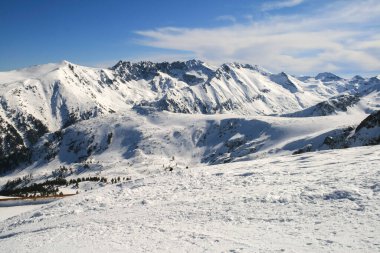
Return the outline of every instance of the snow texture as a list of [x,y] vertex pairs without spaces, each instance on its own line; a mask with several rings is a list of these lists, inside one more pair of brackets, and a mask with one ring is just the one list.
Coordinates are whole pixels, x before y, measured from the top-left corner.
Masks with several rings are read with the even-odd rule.
[[[380,172],[378,166],[380,159],[380,146],[372,146],[265,159],[221,165],[184,168],[177,168],[170,172],[156,166],[142,170],[136,170],[133,181],[103,186],[93,185],[94,190],[48,204],[0,222],[0,239],[2,252],[123,252],[127,251],[140,252],[307,252],[378,252],[380,248],[378,233],[380,229],[379,190]],[[123,171],[124,164],[114,165],[117,171]]]

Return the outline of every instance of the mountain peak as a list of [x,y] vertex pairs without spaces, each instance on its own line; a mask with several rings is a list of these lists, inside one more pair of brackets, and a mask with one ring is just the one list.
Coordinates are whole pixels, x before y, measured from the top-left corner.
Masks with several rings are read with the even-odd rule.
[[203,61],[195,59],[191,59],[189,60],[188,60],[185,62],[187,66],[195,66],[204,65],[205,63]]
[[109,69],[114,70],[116,70],[122,68],[131,66],[133,64],[129,61],[127,61],[119,60],[115,65],[109,68]]
[[323,82],[336,81],[342,80],[342,78],[332,73],[328,72],[322,72],[324,73],[319,73],[315,78],[315,79],[323,81]]
[[225,63],[220,66],[220,68],[224,70],[228,70],[231,68],[235,68],[240,69],[240,68],[252,70],[257,72],[263,75],[267,76],[273,73],[264,68],[258,65],[254,65],[242,63],[234,62],[228,62],[230,63]]
[[62,60],[60,63],[60,64],[67,65],[72,64],[72,63],[66,60]]
[[289,75],[284,72],[280,72],[279,74],[274,74],[270,75],[270,80],[280,85],[291,92],[294,93],[298,92],[303,91],[301,87],[295,82],[293,77]]
[[354,78],[353,76],[351,80],[366,80],[361,76],[359,75],[355,75]]

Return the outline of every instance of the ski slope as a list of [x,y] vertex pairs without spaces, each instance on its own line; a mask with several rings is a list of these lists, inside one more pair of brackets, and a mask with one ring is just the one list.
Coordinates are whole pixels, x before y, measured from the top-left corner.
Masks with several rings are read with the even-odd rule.
[[81,183],[81,191],[78,195],[51,203],[0,222],[0,243],[2,252],[187,252],[380,252],[380,232],[380,171],[378,165],[380,161],[380,146],[371,146],[329,151],[323,151],[298,155],[266,158],[254,161],[240,162],[221,165],[177,168],[170,172],[159,166],[125,170],[126,163],[115,164],[115,170],[122,175],[132,175],[132,181],[115,184]]

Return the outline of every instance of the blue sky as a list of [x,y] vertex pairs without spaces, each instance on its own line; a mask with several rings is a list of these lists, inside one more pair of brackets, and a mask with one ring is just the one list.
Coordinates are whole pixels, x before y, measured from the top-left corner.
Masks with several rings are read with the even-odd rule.
[[78,64],[93,66],[110,66],[120,59],[135,61],[143,60],[162,61],[184,60],[195,58],[216,64],[234,61],[261,65],[272,71],[284,71],[294,74],[315,74],[322,71],[331,71],[342,75],[361,74],[369,76],[380,74],[380,0],[275,0],[265,1],[231,0],[189,0],[179,1],[169,0],[161,1],[147,0],[143,1],[53,0],[1,0],[0,5],[0,71],[13,69],[38,64],[68,60]]

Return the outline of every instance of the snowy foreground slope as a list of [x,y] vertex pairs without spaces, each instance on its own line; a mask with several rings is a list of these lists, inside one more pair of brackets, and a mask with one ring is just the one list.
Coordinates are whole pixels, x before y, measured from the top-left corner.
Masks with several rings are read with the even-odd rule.
[[[380,145],[376,146],[317,152],[290,156],[268,158],[253,161],[166,171],[159,167],[133,170],[133,181],[116,184],[101,185],[93,183],[94,190],[45,205],[36,209],[0,222],[0,243],[2,252],[190,252],[380,252],[380,239],[378,235],[380,230]],[[118,164],[115,170],[121,171],[126,164]]]

